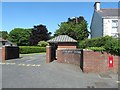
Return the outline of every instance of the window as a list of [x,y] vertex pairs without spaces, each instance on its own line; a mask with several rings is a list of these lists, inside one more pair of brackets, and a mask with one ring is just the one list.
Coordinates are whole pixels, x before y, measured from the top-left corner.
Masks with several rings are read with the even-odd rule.
[[117,28],[118,26],[118,20],[112,20],[112,28]]
[[118,20],[112,20],[112,27],[111,36],[113,36],[115,38],[119,37],[118,36]]

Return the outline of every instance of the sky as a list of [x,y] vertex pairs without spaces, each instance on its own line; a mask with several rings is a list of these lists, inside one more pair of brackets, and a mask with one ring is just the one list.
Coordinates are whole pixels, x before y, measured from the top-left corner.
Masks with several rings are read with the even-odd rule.
[[[34,25],[37,25],[42,24],[46,26],[49,32],[52,32],[52,34],[59,28],[58,25],[59,24],[68,20],[68,18],[83,16],[88,23],[88,30],[90,31],[89,27],[90,29],[91,20],[93,15],[94,9],[93,4],[94,6],[94,2],[2,2],[2,29],[0,26],[0,29],[6,31],[10,32],[12,29],[17,28],[33,28]],[[101,8],[118,8],[118,3],[116,2],[101,2]],[[0,4],[1,6],[1,2]]]

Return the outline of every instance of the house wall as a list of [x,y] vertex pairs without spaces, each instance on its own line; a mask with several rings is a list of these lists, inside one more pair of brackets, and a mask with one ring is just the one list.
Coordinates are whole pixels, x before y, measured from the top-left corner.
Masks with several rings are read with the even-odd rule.
[[96,11],[94,11],[91,24],[91,29],[90,27],[91,31],[91,38],[94,38],[99,37],[103,35],[102,26],[102,19]]
[[112,29],[112,20],[117,20],[119,19],[114,19],[104,18],[103,21],[103,36],[110,35],[108,36],[112,36],[112,33],[118,33],[118,31],[115,27],[115,29]]

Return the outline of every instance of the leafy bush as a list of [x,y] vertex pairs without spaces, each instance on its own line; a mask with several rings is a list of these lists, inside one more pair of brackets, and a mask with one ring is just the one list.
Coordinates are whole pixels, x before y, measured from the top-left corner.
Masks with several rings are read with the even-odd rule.
[[40,41],[39,43],[38,41],[38,46],[43,47],[45,47],[49,45],[49,43],[45,41]]
[[108,52],[112,54],[119,55],[120,57],[120,47],[119,40],[118,40],[114,38],[105,42],[107,43],[104,45],[104,47],[106,50]]
[[89,49],[95,51],[105,51],[105,48],[103,47],[89,47],[85,49]]
[[78,47],[82,49],[83,49],[87,48],[95,51],[102,51],[102,50],[110,53],[115,55],[119,55],[120,57],[120,42],[119,44],[120,40],[119,39],[113,38],[109,36],[104,36],[106,37],[101,37],[97,38],[87,39],[83,41],[79,42],[79,46]]
[[112,37],[108,36],[104,36],[106,37],[101,37],[89,39],[87,39],[83,41],[79,42],[79,46],[77,47],[81,48],[94,47],[102,47],[107,43],[105,42],[112,39]]
[[26,54],[33,53],[37,53],[46,52],[46,48],[44,47],[31,46],[19,46],[20,50],[20,54]]

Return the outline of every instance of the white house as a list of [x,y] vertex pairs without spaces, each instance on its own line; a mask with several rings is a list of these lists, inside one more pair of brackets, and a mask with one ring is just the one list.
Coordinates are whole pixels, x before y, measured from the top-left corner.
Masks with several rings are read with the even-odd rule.
[[120,15],[118,13],[120,10],[120,9],[116,8],[118,9],[107,8],[109,9],[101,9],[100,6],[100,2],[95,2],[94,7],[94,11],[91,24],[90,28],[91,30],[91,38],[93,38],[103,36],[110,35],[108,36],[118,37],[119,33],[118,28],[118,19],[120,19]]

